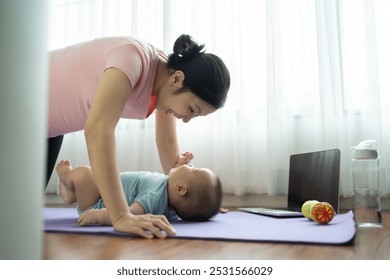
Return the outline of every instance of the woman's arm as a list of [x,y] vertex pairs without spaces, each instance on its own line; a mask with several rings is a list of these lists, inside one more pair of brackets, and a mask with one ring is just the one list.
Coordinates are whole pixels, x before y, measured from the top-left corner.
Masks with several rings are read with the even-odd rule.
[[132,87],[126,75],[118,69],[112,68],[106,70],[101,79],[97,88],[87,119],[85,127],[85,134],[89,157],[93,176],[99,191],[105,203],[113,225],[116,231],[138,234],[146,238],[151,238],[155,236],[162,238],[167,236],[158,229],[160,229],[169,234],[176,234],[170,225],[167,220],[158,216],[135,216],[129,213],[120,179],[118,166],[116,156],[116,151],[115,128],[120,118],[129,94],[132,92]]
[[174,168],[180,157],[179,147],[177,139],[176,130],[176,120],[174,116],[166,114],[162,112],[156,111],[155,123],[156,127],[156,143],[158,151],[161,164],[165,174],[168,174],[171,168]]

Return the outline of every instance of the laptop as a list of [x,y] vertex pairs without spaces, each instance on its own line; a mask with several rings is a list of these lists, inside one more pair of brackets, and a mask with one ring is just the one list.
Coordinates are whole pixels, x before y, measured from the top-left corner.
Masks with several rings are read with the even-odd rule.
[[302,217],[301,206],[308,200],[317,200],[321,202],[328,202],[333,206],[336,213],[339,211],[339,188],[340,166],[340,149],[330,149],[328,150],[319,151],[290,155],[287,208],[279,209],[255,207],[256,208],[238,208],[238,210],[251,213],[277,217]]

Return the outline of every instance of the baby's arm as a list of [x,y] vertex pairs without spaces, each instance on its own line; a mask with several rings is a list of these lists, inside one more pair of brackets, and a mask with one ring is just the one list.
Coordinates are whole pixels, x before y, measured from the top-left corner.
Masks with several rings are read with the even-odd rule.
[[129,206],[129,210],[132,214],[137,215],[141,215],[146,214],[146,213],[143,206],[138,202],[137,201],[133,203]]
[[[103,208],[99,209],[91,209],[86,211],[81,214],[78,220],[78,225],[83,226],[89,224],[110,225],[112,225],[108,212],[106,208]],[[129,208],[130,213],[134,214],[135,215],[140,215],[145,214],[145,213],[144,209],[140,203],[136,202],[134,202]]]
[[180,158],[177,162],[175,168],[179,167],[183,165],[189,164],[190,162],[193,158],[193,154],[190,152],[184,152],[186,153],[182,153]]

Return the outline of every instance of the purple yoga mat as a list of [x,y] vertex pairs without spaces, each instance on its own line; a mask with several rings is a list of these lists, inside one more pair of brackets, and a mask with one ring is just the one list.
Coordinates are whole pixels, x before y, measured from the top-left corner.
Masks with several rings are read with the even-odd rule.
[[[172,223],[176,230],[177,234],[174,238],[199,239],[248,241],[271,242],[309,243],[318,244],[347,244],[355,238],[356,230],[353,218],[353,214],[351,211],[345,214],[337,214],[329,224],[325,225],[318,224],[305,218],[276,218],[241,212],[230,212],[226,214],[219,214],[209,221],[205,222],[187,222],[179,220]],[[75,208],[44,208],[44,228],[46,232],[55,232],[78,233],[102,235],[123,236],[128,236],[130,235],[115,232],[111,226],[98,226],[92,225],[81,227],[77,225],[78,214]]]

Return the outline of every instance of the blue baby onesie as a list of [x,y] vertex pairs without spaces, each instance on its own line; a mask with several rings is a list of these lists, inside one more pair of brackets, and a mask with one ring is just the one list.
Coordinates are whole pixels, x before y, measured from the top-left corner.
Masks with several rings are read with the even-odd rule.
[[[168,182],[168,176],[157,172],[139,171],[141,172],[121,172],[121,179],[126,199],[129,206],[136,201],[141,204],[147,214],[164,215],[166,216],[168,220],[174,220],[178,218],[176,212],[168,207],[168,194],[167,190]],[[106,208],[101,197],[97,203],[88,209],[95,209]],[[82,211],[78,210],[80,214]]]

